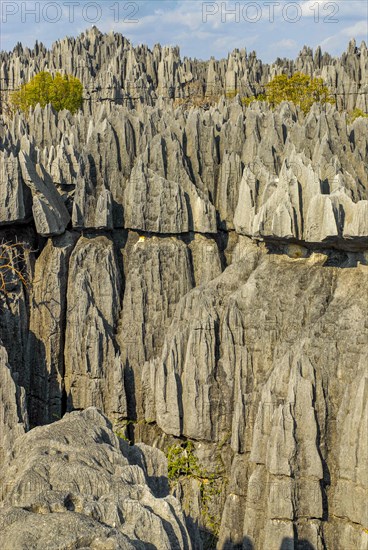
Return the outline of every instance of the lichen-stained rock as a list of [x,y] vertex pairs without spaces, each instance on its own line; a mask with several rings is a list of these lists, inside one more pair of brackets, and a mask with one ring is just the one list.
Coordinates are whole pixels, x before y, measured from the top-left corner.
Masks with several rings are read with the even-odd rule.
[[29,328],[29,336],[27,346],[27,365],[30,375],[29,414],[32,425],[38,425],[55,421],[61,417],[64,386],[64,348],[66,304],[69,258],[78,236],[72,233],[67,232],[62,236],[50,238],[36,262],[32,288],[32,305]]
[[0,162],[1,166],[0,173],[0,225],[23,222],[27,221],[32,217],[31,202],[31,196],[29,190],[24,184],[22,180],[20,168],[18,160],[14,154],[6,151],[0,151]]
[[38,233],[43,236],[58,235],[64,232],[70,220],[69,214],[61,197],[50,179],[44,174],[42,179],[38,173],[36,167],[29,156],[26,152],[20,151],[19,158],[23,179],[25,183],[31,191],[33,200],[32,208],[33,216]]
[[[90,408],[83,412],[68,414],[61,420],[53,425],[36,428],[16,440],[12,448],[13,460],[9,468],[3,468],[0,475],[3,486],[0,513],[0,527],[3,550],[34,548],[38,549],[51,548],[78,547],[98,549],[126,549],[154,547],[162,549],[190,550],[192,545],[179,503],[174,497],[165,495],[157,499],[150,488],[150,477],[143,460],[138,466],[131,456],[134,451],[114,434],[107,419],[96,408]],[[145,447],[143,452],[149,462],[150,448]],[[159,451],[151,451],[157,455]]]
[[65,343],[64,357],[65,361],[65,389],[69,408],[83,409],[93,404],[98,405],[112,418],[126,418],[126,401],[124,385],[123,366],[115,339],[115,330],[120,310],[121,277],[113,242],[106,237],[98,236],[96,237],[81,237],[77,243],[70,258],[68,280]]
[[[28,428],[28,416],[26,406],[26,397],[25,390],[17,384],[16,378],[12,373],[8,363],[8,357],[5,349],[0,340],[0,465],[5,465],[8,460],[8,455],[16,438],[25,433]],[[2,487],[0,490],[0,501],[2,496]]]

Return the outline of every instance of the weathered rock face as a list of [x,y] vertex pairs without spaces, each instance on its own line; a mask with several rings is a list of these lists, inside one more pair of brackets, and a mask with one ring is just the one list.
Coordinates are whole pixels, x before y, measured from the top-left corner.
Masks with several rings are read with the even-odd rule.
[[[2,184],[2,195],[6,206],[0,219],[2,225],[29,219],[31,209],[37,233],[42,236],[55,236],[63,233],[68,226],[78,230],[108,230],[125,229],[164,235],[189,233],[215,234],[220,230],[234,230],[239,234],[261,239],[297,242],[353,250],[364,248],[368,236],[367,153],[367,119],[359,118],[350,126],[344,113],[340,113],[331,105],[325,110],[316,104],[306,117],[287,102],[273,112],[264,104],[253,104],[247,109],[236,100],[228,105],[223,100],[206,112],[174,110],[172,106],[150,108],[140,113],[120,106],[103,106],[95,114],[96,122],[87,125],[87,117],[80,113],[73,117],[47,109],[37,109],[29,116],[28,125],[9,123],[4,138],[4,148],[11,156],[6,158],[6,179]],[[39,126],[53,129],[39,136]],[[29,187],[32,197],[25,192]],[[59,144],[61,134],[64,142]]]
[[0,172],[0,215],[1,225],[26,221],[30,219],[32,214],[29,192],[27,194],[27,188],[22,179],[18,160],[12,153],[8,154],[7,151],[0,151],[1,164],[2,168]]
[[120,305],[119,301],[121,281],[112,241],[104,236],[90,239],[81,237],[71,255],[69,268],[66,318],[65,349],[65,390],[68,396],[69,408],[83,409],[94,404],[107,412],[109,416],[116,415],[126,418],[126,401],[124,387],[123,367],[114,337],[114,327],[116,327]]
[[[158,486],[150,479],[167,475],[166,459],[160,451],[144,446],[131,448],[114,434],[107,419],[96,408],[89,408],[83,412],[70,414],[51,426],[37,428],[18,438],[11,449],[12,457],[11,465],[0,470],[2,489],[0,511],[0,525],[2,546],[4,550],[16,548],[59,548],[72,547],[102,549],[166,548],[187,549],[192,548],[179,502],[173,497],[163,493],[164,488],[161,483],[161,494],[154,493]],[[150,464],[150,473],[145,466],[146,462]]]
[[26,397],[24,389],[18,386],[12,375],[8,362],[8,357],[5,348],[0,344],[0,432],[0,464],[6,464],[7,460],[7,454],[16,438],[23,434],[28,427],[28,419],[26,405]]
[[[244,256],[206,286],[192,291],[181,300],[166,339],[161,358],[150,364],[151,388],[149,415],[155,409],[158,426],[166,433],[187,437],[221,450],[223,440],[228,440],[233,452],[229,490],[220,532],[221,543],[225,543],[226,537],[238,544],[244,535],[253,542],[255,548],[280,548],[284,538],[292,537],[295,530],[299,539],[306,539],[316,548],[335,546],[339,536],[351,548],[365,547],[367,534],[360,528],[353,528],[352,523],[363,524],[353,519],[367,512],[361,493],[366,488],[367,476],[363,473],[367,439],[359,436],[367,419],[367,402],[363,406],[364,377],[367,361],[367,303],[360,298],[368,295],[367,266],[345,269],[324,266],[327,256],[313,254],[308,258],[295,259],[261,253],[256,245],[248,245]],[[349,447],[339,456],[344,430],[349,430]],[[355,390],[356,396],[352,410],[345,400]],[[337,532],[322,523],[328,517]],[[236,524],[241,521],[244,525],[236,537]],[[342,517],[351,519],[345,525],[340,522]],[[354,430],[347,428],[354,422]]]
[[[0,241],[22,242],[27,252],[21,260],[30,283],[26,289],[13,272],[0,299],[0,453],[4,458],[3,471],[9,480],[0,517],[7,548],[27,547],[29,537],[43,535],[32,547],[46,548],[55,531],[61,545],[97,548],[200,547],[195,527],[198,522],[206,547],[253,549],[324,548],[360,550],[367,545],[365,495],[367,488],[367,405],[365,383],[367,358],[368,162],[368,119],[358,118],[350,125],[346,113],[334,107],[314,105],[307,117],[288,102],[273,110],[261,102],[245,107],[238,98],[230,101],[223,97],[209,108],[177,108],[168,95],[185,96],[191,78],[204,84],[217,81],[221,92],[231,85],[250,95],[284,68],[322,76],[339,90],[366,90],[367,49],[351,45],[340,61],[305,49],[295,62],[263,65],[254,56],[235,51],[226,62],[182,62],[175,48],[132,48],[121,35],[102,35],[95,30],[75,40],[58,42],[49,52],[39,45],[33,52],[18,47],[12,54],[1,54],[1,75],[19,82],[45,64],[79,75],[86,88],[92,73],[95,87],[107,87],[112,79],[115,96],[138,95],[128,80],[141,85],[141,101],[121,104],[90,102],[77,115],[37,107],[26,115],[0,116],[0,155],[5,164],[0,176]],[[167,469],[160,452],[145,448],[144,443],[166,451],[189,442],[194,446],[186,451],[189,465],[177,469],[172,487],[187,517],[187,528],[175,501],[167,496]],[[120,447],[105,418],[89,407],[99,407],[118,430],[141,447]],[[366,107],[363,93],[338,100],[338,108]],[[22,489],[35,478],[42,488],[39,500]],[[84,409],[51,426],[39,427],[22,436],[30,427],[53,423],[71,411]],[[30,447],[25,465],[20,450]]]

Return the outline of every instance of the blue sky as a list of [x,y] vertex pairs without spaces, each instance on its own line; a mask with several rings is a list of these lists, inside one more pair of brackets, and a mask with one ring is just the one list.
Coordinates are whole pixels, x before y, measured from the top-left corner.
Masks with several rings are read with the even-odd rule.
[[368,3],[364,0],[277,0],[259,0],[221,1],[215,2],[192,0],[105,0],[94,2],[87,0],[1,1],[1,35],[0,50],[11,50],[18,41],[32,48],[36,39],[49,47],[56,39],[77,35],[95,24],[103,32],[113,31],[120,32],[136,45],[143,43],[152,47],[156,42],[165,45],[179,45],[182,55],[203,59],[224,57],[235,48],[245,48],[249,51],[255,50],[262,61],[271,62],[278,57],[294,58],[305,44],[314,48],[318,45],[333,55],[339,55],[345,50],[349,40],[354,37],[359,45],[362,40],[368,41]]

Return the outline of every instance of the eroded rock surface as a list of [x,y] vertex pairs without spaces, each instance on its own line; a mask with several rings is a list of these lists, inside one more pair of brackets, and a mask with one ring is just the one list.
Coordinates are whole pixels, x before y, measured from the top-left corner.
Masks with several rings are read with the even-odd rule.
[[8,357],[5,349],[0,342],[0,429],[0,464],[6,464],[8,460],[8,453],[17,437],[23,434],[28,427],[28,418],[26,406],[26,397],[24,389],[19,386],[14,379],[8,363]]
[[[146,548],[188,549],[192,547],[179,503],[174,497],[166,495],[154,496],[155,485],[151,477],[167,475],[166,459],[160,451],[142,445],[139,449],[131,448],[114,434],[107,419],[95,408],[88,408],[84,412],[68,414],[60,421],[50,426],[35,428],[25,435],[18,437],[11,450],[12,464],[1,470],[2,496],[0,507],[1,546],[4,550],[36,548],[66,548],[123,549]],[[150,476],[144,465],[146,460],[151,467]],[[140,465],[134,455],[140,456]]]
[[[357,118],[352,124],[344,110],[367,109],[367,49],[352,42],[340,60],[305,48],[295,61],[266,65],[244,51],[235,51],[225,60],[202,63],[181,59],[177,48],[134,48],[119,34],[103,35],[96,28],[78,38],[58,41],[50,51],[39,45],[32,51],[18,46],[12,54],[0,53],[0,77],[18,84],[46,66],[79,75],[86,92],[98,94],[75,115],[38,106],[26,115],[0,116],[0,155],[4,168],[0,176],[0,242],[20,242],[27,252],[22,260],[28,283],[25,287],[13,273],[0,297],[0,446],[6,483],[0,516],[1,548],[179,548],[202,547],[195,530],[198,523],[205,547],[283,550],[290,548],[360,550],[367,547],[367,401],[366,397],[368,264],[368,118]],[[231,101],[223,94],[230,87],[249,97],[283,69],[321,76],[337,91],[337,105],[314,105],[307,116],[289,102],[274,109],[257,101],[247,108],[237,96]],[[191,441],[189,467],[178,469],[170,487],[180,501],[186,522],[176,500],[168,496],[167,466],[159,449],[165,452]],[[216,98],[202,108],[176,107],[194,81],[205,87],[217,82]],[[105,417],[89,406],[100,408],[118,432],[139,445],[130,448],[115,437]],[[115,101],[95,101],[111,92]],[[140,100],[118,101],[127,94]],[[34,481],[39,492],[26,492]]]

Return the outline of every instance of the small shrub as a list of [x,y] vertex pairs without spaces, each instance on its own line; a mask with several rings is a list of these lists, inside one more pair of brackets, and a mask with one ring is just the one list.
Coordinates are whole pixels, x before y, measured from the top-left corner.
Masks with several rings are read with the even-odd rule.
[[314,103],[319,102],[323,104],[335,102],[331,95],[330,91],[324,83],[322,78],[312,78],[307,75],[298,72],[289,78],[285,75],[277,75],[270,83],[266,85],[266,97],[272,106],[276,106],[283,101],[290,101],[297,105],[299,105],[306,115]]
[[29,82],[25,84],[17,91],[12,94],[11,99],[11,103],[14,108],[26,111],[31,107],[35,107],[38,103],[43,107],[50,103],[56,111],[67,109],[73,114],[82,107],[83,99],[83,86],[79,79],[71,75],[66,75],[62,76],[60,73],[56,73],[54,79],[50,73],[44,71],[39,73]]
[[129,444],[131,443],[130,439],[126,436],[125,432],[124,432],[120,430],[116,430],[114,433],[118,438],[123,440],[129,443]]
[[236,89],[232,90],[230,90],[225,93],[225,97],[228,99],[233,99],[238,95],[239,91]]
[[167,454],[168,466],[168,476],[171,483],[171,487],[175,486],[179,481],[188,478],[194,478],[199,482],[200,494],[201,495],[202,519],[205,527],[210,530],[212,534],[210,538],[218,534],[220,526],[220,518],[214,515],[211,511],[211,505],[214,499],[220,495],[223,479],[222,472],[210,473],[200,467],[197,458],[194,454],[194,444],[190,441],[185,442],[169,447]]
[[264,94],[259,94],[256,96],[246,97],[242,97],[242,99],[241,100],[243,105],[248,106],[255,101],[266,101],[267,99],[266,95]]
[[283,101],[289,101],[299,106],[306,115],[314,103],[319,102],[322,104],[331,103],[336,103],[329,90],[321,78],[317,78],[313,79],[307,75],[300,73],[295,73],[291,78],[286,75],[278,75],[272,81],[266,85],[264,94],[258,94],[257,96],[245,97],[242,98],[242,103],[247,106],[256,101],[267,101],[273,107],[277,106]]
[[351,123],[355,121],[356,119],[361,117],[364,118],[368,118],[368,114],[363,112],[361,109],[357,108],[356,108],[351,112],[349,113],[348,118],[348,122]]
[[199,472],[199,469],[197,459],[193,454],[194,446],[191,441],[187,441],[179,445],[174,445],[169,447],[167,455],[168,465],[168,476],[171,481],[176,481],[182,477],[197,476]]

